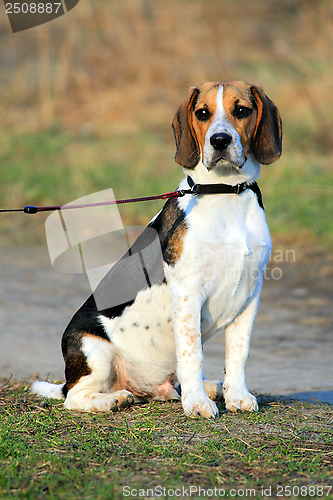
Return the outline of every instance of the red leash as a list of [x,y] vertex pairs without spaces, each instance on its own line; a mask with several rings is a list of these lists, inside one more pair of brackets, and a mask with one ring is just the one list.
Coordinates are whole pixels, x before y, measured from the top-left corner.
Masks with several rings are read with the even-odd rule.
[[59,210],[70,209],[76,209],[89,207],[102,206],[121,204],[136,202],[150,201],[162,199],[176,198],[184,196],[186,194],[194,194],[192,190],[179,190],[160,195],[147,197],[130,199],[109,201],[110,202],[101,202],[88,204],[74,205],[52,206],[41,207],[31,206],[27,206],[23,208],[15,209],[0,209],[0,213],[9,212],[23,212],[29,214],[34,214],[40,212]]

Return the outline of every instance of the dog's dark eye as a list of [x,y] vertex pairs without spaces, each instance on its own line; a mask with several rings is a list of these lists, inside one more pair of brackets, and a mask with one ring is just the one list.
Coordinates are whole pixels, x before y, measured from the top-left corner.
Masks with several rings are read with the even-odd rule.
[[236,107],[235,105],[234,116],[238,119],[242,119],[248,117],[252,113],[252,109],[244,106],[241,106],[237,105]]
[[209,119],[211,115],[209,111],[205,108],[199,108],[195,113],[196,117],[200,120],[198,121],[204,122],[208,120]]

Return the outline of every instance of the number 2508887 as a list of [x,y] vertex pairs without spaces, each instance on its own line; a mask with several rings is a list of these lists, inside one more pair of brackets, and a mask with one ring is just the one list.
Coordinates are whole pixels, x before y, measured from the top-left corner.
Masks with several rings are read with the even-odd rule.
[[30,14],[39,13],[57,13],[59,9],[62,5],[61,3],[52,3],[50,2],[45,4],[43,3],[14,3],[6,3],[6,14],[32,13]]

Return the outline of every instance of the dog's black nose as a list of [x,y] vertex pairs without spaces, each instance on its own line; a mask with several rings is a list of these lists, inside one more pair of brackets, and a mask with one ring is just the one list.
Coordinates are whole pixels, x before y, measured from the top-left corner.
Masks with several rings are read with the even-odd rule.
[[232,141],[232,137],[226,133],[216,133],[211,136],[210,141],[211,145],[217,150],[222,151],[226,149],[230,144]]

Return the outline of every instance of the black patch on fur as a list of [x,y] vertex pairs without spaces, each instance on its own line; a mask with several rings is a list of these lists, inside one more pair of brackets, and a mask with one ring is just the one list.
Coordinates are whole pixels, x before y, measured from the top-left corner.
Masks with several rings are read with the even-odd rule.
[[[99,314],[104,314],[104,311],[99,312],[97,308],[93,293],[74,315],[64,333],[63,339],[71,335],[75,332],[85,332],[92,335],[95,335],[105,340],[109,341],[109,339],[102,324],[99,319]],[[117,317],[121,315],[126,307],[132,304],[135,301],[131,301],[113,308],[112,313],[113,315],[107,317]]]
[[65,371],[66,383],[62,390],[65,397],[67,396],[69,390],[79,381],[81,377],[86,376],[91,374],[91,370],[88,365],[86,356],[82,353],[82,339],[84,334],[75,331],[64,333],[62,341],[62,350],[64,358],[66,364]]
[[160,244],[159,236],[154,228],[147,226],[126,254],[113,266],[94,291],[94,295],[101,314],[109,318],[117,317],[121,315],[126,307],[134,302],[138,293],[153,286],[162,284],[164,280],[163,259]]

